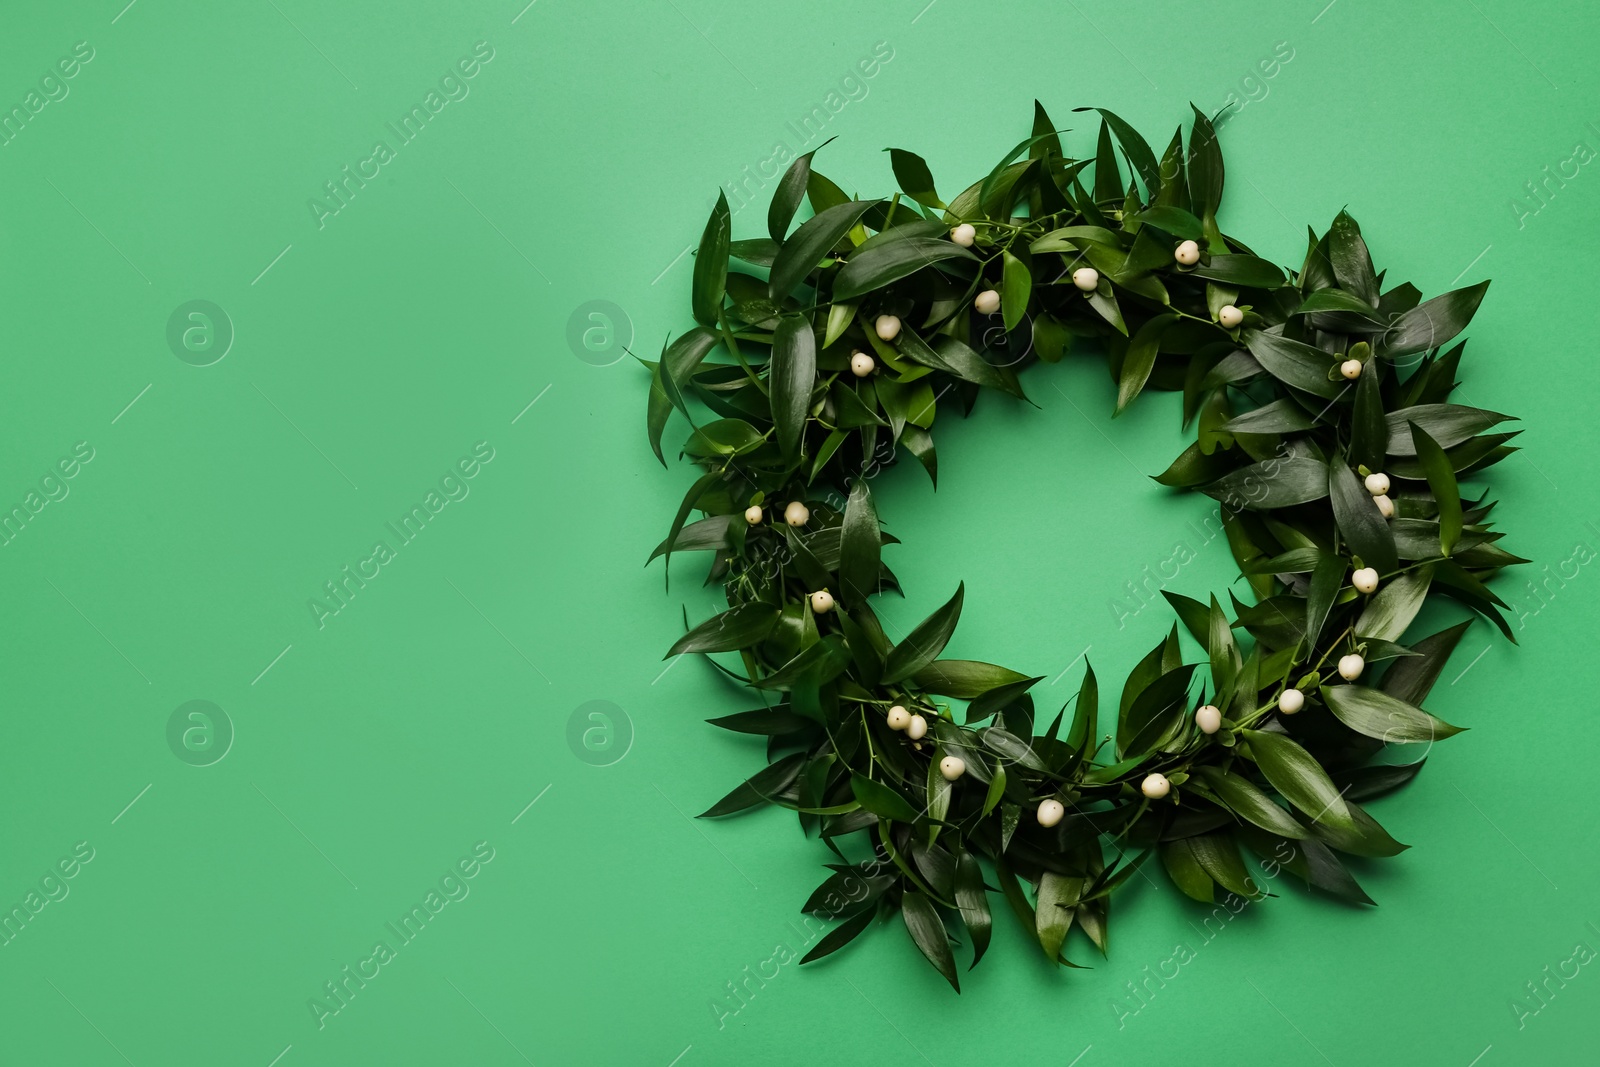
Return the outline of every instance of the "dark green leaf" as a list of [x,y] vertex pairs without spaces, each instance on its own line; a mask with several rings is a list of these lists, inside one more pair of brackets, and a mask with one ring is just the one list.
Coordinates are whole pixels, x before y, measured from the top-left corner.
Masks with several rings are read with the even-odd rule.
[[897,241],[860,248],[851,255],[834,283],[833,296],[835,300],[853,300],[943,260],[956,259],[977,260],[968,250],[945,238],[923,237],[908,237]]
[[1399,568],[1393,535],[1373,498],[1341,457],[1336,456],[1330,463],[1328,470],[1328,489],[1337,526],[1349,546],[1367,566],[1375,567],[1380,573],[1387,574]]
[[795,753],[770,765],[751,777],[698,817],[703,818],[717,817],[743,810],[769,800],[789,787],[797,776],[809,756],[805,753]]
[[934,180],[926,163],[920,155],[899,149],[890,148],[891,166],[897,182],[903,192],[917,202],[931,208],[943,210],[947,205],[938,197]]
[[758,602],[753,602],[734,607],[707,620],[687,633],[675,643],[665,658],[688,653],[703,653],[731,651],[754,646],[766,637],[777,624],[779,612],[770,605]]
[[1251,755],[1275,789],[1300,810],[1316,821],[1347,827],[1353,827],[1353,820],[1343,800],[1321,765],[1297,742],[1285,735],[1261,730],[1240,730],[1239,735],[1249,744]]
[[1331,712],[1347,726],[1359,733],[1390,743],[1429,743],[1452,736],[1462,730],[1435,717],[1423,710],[1377,689],[1350,684],[1322,687],[1322,696]]
[[[806,277],[860,219],[861,215],[881,201],[851,201],[835,205],[819,212],[800,226],[782,246],[771,268],[769,292],[773,300],[781,301]],[[818,176],[813,174],[813,184]]]
[[959,992],[959,984],[945,927],[935,907],[924,894],[915,890],[907,890],[902,898],[902,913],[905,924],[913,941],[931,965]]
[[947,643],[959,619],[964,597],[964,583],[960,583],[951,599],[921,622],[889,654],[882,683],[886,685],[897,683],[913,676],[936,659]]
[[785,315],[774,334],[770,373],[771,404],[776,437],[787,463],[791,466],[799,460],[812,387],[816,376],[816,358],[815,337],[810,324],[802,315]]
[[774,192],[768,214],[769,233],[774,242],[781,244],[785,239],[789,226],[800,203],[805,194],[810,176],[810,165],[815,152],[830,142],[826,141],[815,149],[799,157],[789,166]]
[[694,316],[703,326],[716,326],[724,299],[729,251],[731,216],[725,195],[719,191],[719,197],[703,232],[693,269],[692,307]]
[[1439,347],[1453,339],[1472,319],[1490,283],[1486,281],[1441,295],[1403,313],[1393,322],[1383,340],[1383,353],[1389,358]]
[[881,532],[871,493],[865,480],[857,479],[851,487],[842,523],[840,564],[838,571],[843,601],[846,606],[853,606],[877,591],[881,558]]
[[852,792],[863,808],[882,818],[907,824],[915,823],[918,817],[918,810],[899,793],[889,786],[857,774],[851,777]]
[[875,917],[875,910],[868,908],[850,918],[824,936],[800,961],[802,965],[825,957],[835,952],[853,940],[869,926]]
[[1420,424],[1412,423],[1410,428],[1416,455],[1426,475],[1438,508],[1441,554],[1448,557],[1453,553],[1462,531],[1462,506],[1457,481],[1450,462],[1443,449]]

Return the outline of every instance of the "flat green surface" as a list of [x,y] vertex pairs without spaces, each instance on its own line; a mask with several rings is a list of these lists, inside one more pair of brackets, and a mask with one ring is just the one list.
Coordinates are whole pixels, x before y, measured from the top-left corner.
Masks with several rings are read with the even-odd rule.
[[[1531,1064],[1592,1062],[1600,1016],[1600,922],[1594,828],[1597,498],[1593,257],[1600,248],[1600,89],[1593,4],[1544,2],[978,5],[957,0],[790,4],[497,2],[211,4],[102,0],[10,11],[0,43],[0,107],[30,114],[0,149],[1,503],[38,508],[0,550],[5,730],[0,769],[0,905],[40,905],[0,949],[0,1062],[22,1064],[950,1064]],[[1110,961],[1054,973],[1001,913],[994,948],[956,999],[895,928],[814,969],[779,963],[811,938],[797,920],[827,853],[777,810],[712,825],[689,820],[761,761],[758,746],[699,723],[747,706],[700,662],[660,663],[680,617],[710,612],[697,559],[682,562],[670,596],[643,563],[690,477],[657,467],[643,438],[644,375],[597,331],[584,360],[568,344],[569,317],[588,300],[614,301],[646,354],[688,323],[689,246],[719,183],[746,183],[734,237],[763,234],[772,154],[838,136],[816,165],[852,191],[890,189],[885,145],[920,150],[948,188],[976,178],[1025,133],[1035,95],[1063,122],[1075,105],[1112,106],[1155,139],[1233,94],[1247,103],[1225,126],[1225,227],[1277,261],[1299,263],[1304,231],[1349,206],[1390,275],[1432,292],[1494,276],[1463,367],[1466,401],[1529,417],[1524,452],[1491,472],[1509,548],[1540,561],[1498,584],[1518,613],[1519,648],[1475,625],[1431,701],[1443,718],[1470,727],[1377,814],[1413,851],[1357,870],[1382,907],[1360,913],[1292,890],[1225,923],[1137,878],[1118,902]],[[1086,358],[1025,376],[1038,410],[986,396],[972,422],[942,427],[939,495],[910,467],[879,480],[879,511],[906,543],[887,556],[913,597],[882,610],[903,627],[967,582],[965,619],[951,651],[1045,674],[1043,705],[1075,691],[1083,652],[1118,680],[1171,618],[1118,597],[1145,578],[1200,597],[1234,578],[1225,544],[1196,532],[1209,501],[1172,497],[1149,480],[1183,445],[1172,395],[1148,396],[1114,425],[1104,367]],[[201,332],[169,347],[168,317],[193,299],[221,306],[235,334],[223,358]],[[220,706],[234,735],[174,732],[168,721],[194,699]],[[568,721],[596,699],[621,707],[607,753],[604,720]],[[92,57],[63,82],[39,82],[80,41]],[[370,575],[340,605],[323,590],[348,568]],[[390,131],[416,104],[430,118],[409,143]],[[391,530],[419,505],[430,520],[408,543]],[[418,905],[428,920],[409,942],[391,930]]]

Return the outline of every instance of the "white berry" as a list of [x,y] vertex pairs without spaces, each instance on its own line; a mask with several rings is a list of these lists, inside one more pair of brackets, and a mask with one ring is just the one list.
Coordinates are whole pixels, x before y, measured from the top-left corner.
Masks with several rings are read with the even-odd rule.
[[907,729],[912,720],[912,716],[903,706],[895,705],[890,708],[887,714],[887,725],[892,729],[898,731]]
[[1199,245],[1194,240],[1186,240],[1179,244],[1174,253],[1175,260],[1182,265],[1192,265],[1198,262],[1200,255]]
[[1282,714],[1289,715],[1297,713],[1303,708],[1305,701],[1304,693],[1298,689],[1291,688],[1283,691],[1278,700],[1278,709]]
[[832,611],[834,607],[834,597],[826,590],[820,590],[810,594],[810,605],[814,614],[821,615]]
[[1391,487],[1390,480],[1386,474],[1378,472],[1367,475],[1364,481],[1365,488],[1371,495],[1375,496],[1387,494]]
[[1395,507],[1392,499],[1383,493],[1372,498],[1374,502],[1385,519],[1393,518],[1395,514]]
[[939,766],[940,772],[945,779],[953,781],[961,777],[966,772],[966,764],[960,757],[948,756],[941,759]]
[[850,367],[853,374],[857,377],[865,377],[871,374],[876,367],[876,363],[873,357],[863,352],[858,351],[852,354],[850,361]]
[[1365,663],[1362,655],[1351,653],[1340,658],[1338,665],[1338,674],[1347,681],[1353,681],[1361,675],[1364,669]]
[[928,727],[927,721],[921,714],[914,714],[910,718],[906,731],[908,737],[913,740],[919,740],[927,735]]
[[972,225],[964,223],[952,229],[950,235],[953,242],[963,247],[970,247],[974,244],[976,232]]
[[758,505],[753,505],[745,510],[744,517],[747,523],[751,525],[759,525],[763,520],[763,509]]
[[1062,802],[1052,799],[1048,799],[1040,803],[1037,813],[1037,819],[1040,825],[1047,828],[1056,826],[1063,819],[1065,810]]
[[1151,773],[1141,782],[1141,791],[1145,797],[1152,799],[1161,799],[1168,795],[1170,788],[1170,784],[1167,778],[1159,773]]
[[1099,274],[1097,270],[1091,267],[1082,267],[1075,270],[1072,275],[1073,284],[1081,291],[1090,292],[1097,288],[1099,280]]
[[1217,707],[1208,704],[1197,709],[1195,713],[1195,721],[1199,729],[1207,735],[1215,734],[1221,728],[1221,712]]
[[1233,329],[1241,324],[1244,316],[1242,311],[1234,305],[1226,305],[1218,310],[1218,323],[1226,329]]
[[1364,594],[1370,595],[1378,590],[1379,582],[1379,576],[1377,571],[1370,567],[1364,567],[1353,572],[1351,580],[1355,589]]
[[1345,379],[1354,380],[1360,377],[1363,369],[1363,365],[1359,360],[1351,359],[1343,362],[1340,366],[1340,372]]
[[784,519],[787,524],[794,527],[804,526],[808,523],[810,516],[810,511],[804,504],[798,501],[791,501],[784,510]]
[[990,289],[978,293],[974,301],[974,307],[979,313],[987,315],[994,314],[999,309],[1001,301],[1000,295],[996,290]]
[[896,315],[881,315],[875,321],[875,332],[882,341],[893,341],[898,335],[901,328],[901,321]]

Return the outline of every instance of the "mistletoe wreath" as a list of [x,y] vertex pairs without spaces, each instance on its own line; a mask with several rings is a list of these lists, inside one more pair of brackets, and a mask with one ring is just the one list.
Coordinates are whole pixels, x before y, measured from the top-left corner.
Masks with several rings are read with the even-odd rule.
[[[1411,781],[1423,764],[1374,761],[1390,745],[1429,744],[1459,731],[1420,707],[1470,620],[1415,640],[1406,631],[1429,599],[1455,599],[1512,635],[1486,582],[1500,567],[1527,562],[1498,546],[1486,497],[1463,499],[1459,480],[1507,457],[1513,432],[1489,432],[1508,416],[1450,402],[1463,345],[1443,350],[1472,319],[1488,282],[1425,300],[1409,282],[1385,289],[1354,219],[1342,211],[1290,276],[1217,227],[1225,170],[1213,124],[1197,108],[1187,147],[1180,126],[1160,159],[1128,123],[1101,108],[1092,159],[1072,159],[1037,101],[1032,132],[983,178],[946,203],[921,156],[889,149],[899,191],[890,200],[851,198],[799,156],[777,185],[768,214],[769,237],[731,242],[729,206],[720,197],[700,241],[692,282],[694,326],[649,367],[648,435],[655,454],[674,408],[694,427],[682,450],[702,469],[652,558],[708,550],[730,608],[689,629],[668,653],[737,653],[743,673],[710,659],[724,674],[761,694],[765,707],[711,720],[718,727],[768,738],[768,764],[703,814],[720,817],[768,802],[797,812],[803,832],[817,831],[839,860],[802,910],[838,923],[802,961],[827,957],[896,909],[920,953],[959,991],[950,923],[965,925],[975,967],[991,941],[990,892],[998,892],[1055,964],[1074,924],[1105,953],[1111,897],[1154,852],[1180,891],[1201,902],[1266,896],[1241,855],[1241,845],[1342,901],[1372,903],[1335,853],[1387,858],[1405,849],[1360,804]],[[1255,602],[1164,594],[1209,661],[1184,664],[1177,625],[1131,670],[1115,703],[1115,733],[1097,740],[1102,700],[1090,666],[1071,709],[1040,722],[1029,689],[1040,680],[991,663],[941,657],[962,612],[963,588],[909,632],[890,639],[871,599],[900,586],[880,556],[886,543],[868,477],[909,452],[936,482],[935,416],[993,389],[1025,400],[1016,371],[1036,360],[1054,364],[1083,339],[1105,353],[1121,412],[1146,388],[1177,390],[1197,438],[1155,481],[1216,498],[1226,538]],[[802,198],[814,214],[792,229]]]

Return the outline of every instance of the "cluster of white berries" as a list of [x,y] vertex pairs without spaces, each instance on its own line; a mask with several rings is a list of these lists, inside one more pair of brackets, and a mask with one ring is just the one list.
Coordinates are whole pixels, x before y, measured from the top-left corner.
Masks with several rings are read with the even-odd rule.
[[[793,527],[803,527],[809,522],[810,514],[809,508],[804,504],[798,501],[791,501],[786,506],[783,513],[784,522]],[[744,517],[748,524],[753,526],[762,523],[764,519],[764,511],[760,505],[753,504],[745,510]]]
[[1386,474],[1378,472],[1367,475],[1364,481],[1365,489],[1372,495],[1374,502],[1385,519],[1392,518],[1396,512],[1392,499],[1387,495],[1391,486],[1390,480]]
[[[903,705],[894,705],[888,711],[886,717],[887,724],[892,730],[905,732],[908,738],[918,742],[928,734],[928,721],[920,714],[911,713]],[[946,756],[940,760],[939,771],[946,780],[953,781],[965,774],[966,764],[960,757]]]
[[912,740],[919,740],[927,734],[928,724],[923,715],[910,713],[906,708],[900,705],[893,705],[887,713],[887,725],[892,729],[898,731],[905,731]]

